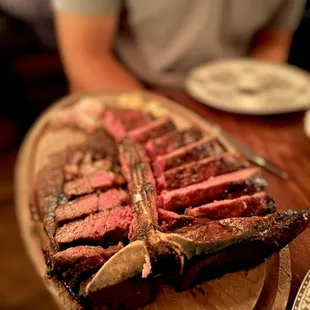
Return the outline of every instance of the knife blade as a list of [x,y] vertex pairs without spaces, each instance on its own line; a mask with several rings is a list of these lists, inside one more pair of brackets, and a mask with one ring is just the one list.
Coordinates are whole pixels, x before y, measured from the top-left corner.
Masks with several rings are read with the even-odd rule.
[[252,150],[252,149],[242,142],[241,142],[222,129],[219,125],[207,120],[207,124],[208,122],[212,128],[220,135],[221,135],[234,147],[250,161],[259,166],[279,177],[284,180],[288,180],[290,178],[289,177],[288,173],[284,171],[276,165],[267,159],[262,157]]

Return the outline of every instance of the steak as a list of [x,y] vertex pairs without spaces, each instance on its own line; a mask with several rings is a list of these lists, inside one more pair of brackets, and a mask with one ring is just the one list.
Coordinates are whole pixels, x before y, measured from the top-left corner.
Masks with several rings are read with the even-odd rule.
[[191,128],[180,131],[175,130],[168,133],[157,138],[150,140],[146,143],[145,148],[149,157],[153,160],[159,155],[163,155],[171,152],[181,147],[192,143],[202,138],[202,133],[199,129],[195,127],[191,127]]
[[270,257],[273,253],[281,249],[294,239],[309,225],[310,219],[310,209],[306,210],[290,211],[268,215],[264,217],[256,217],[232,218],[211,222],[204,225],[199,224],[187,227],[183,227],[174,231],[176,235],[171,237],[174,241],[182,244],[188,259],[180,286],[183,290],[192,286],[200,280],[220,275],[228,271],[233,271],[241,268],[252,267],[260,263],[266,258]]
[[159,219],[161,223],[161,229],[166,232],[179,228],[193,225],[194,224],[201,223],[205,223],[210,221],[212,220],[206,217],[196,218],[192,216],[188,215],[182,215],[175,213],[175,212],[162,209],[159,208],[158,211]]
[[[310,221],[310,210],[304,210],[267,214],[275,211],[275,202],[263,191],[267,184],[259,168],[251,167],[237,154],[228,152],[215,136],[206,137],[205,133],[194,127],[178,131],[171,120],[167,118],[153,120],[150,115],[128,109],[108,108],[104,110],[97,101],[100,112],[93,121],[91,112],[86,118],[93,130],[85,132],[88,141],[46,159],[47,167],[40,171],[36,180],[34,193],[30,193],[31,205],[39,234],[49,276],[63,285],[82,309],[124,309],[141,307],[155,296],[158,283],[164,282],[180,289],[186,289],[205,279],[215,277],[229,271],[253,267],[286,245],[307,227]],[[64,111],[71,111],[69,105]]]
[[214,178],[206,181],[183,188],[178,189],[171,191],[162,191],[160,197],[159,195],[158,203],[161,208],[169,210],[174,210],[191,206],[196,206],[200,204],[232,196],[240,196],[246,194],[250,194],[264,190],[267,184],[265,180],[261,178],[261,169],[253,167],[223,175]]
[[120,190],[112,189],[99,195],[99,201],[98,208],[99,210],[103,210],[107,208],[111,208],[122,204],[128,204],[129,202],[129,197],[127,193],[123,190]]
[[248,163],[244,160],[238,154],[234,153],[223,153],[216,157],[212,156],[204,159],[187,164],[182,165],[178,167],[165,171],[161,176],[157,178],[157,186],[160,191],[164,189],[171,190],[202,182],[212,177],[224,174],[235,171],[248,166]]
[[82,261],[83,262],[90,258],[93,259],[106,261],[121,249],[123,246],[120,242],[120,244],[115,246],[111,246],[107,248],[105,248],[98,246],[78,246],[66,249],[57,253],[53,256],[54,260],[54,264],[55,268],[60,269],[64,269]]
[[221,219],[233,217],[240,217],[258,215],[265,215],[271,213],[275,211],[275,203],[273,199],[268,195],[264,192],[260,192],[255,194],[251,196],[246,195],[239,198],[217,201],[201,206],[193,208],[189,208],[185,210],[185,215],[198,216],[206,216],[210,218],[217,219]]
[[107,110],[104,116],[104,124],[105,128],[114,139],[117,142],[119,142],[126,137],[126,130],[117,114],[112,111],[109,110],[108,112]]
[[132,214],[130,206],[120,206],[110,209],[105,209],[99,213],[92,214],[81,220],[77,220],[66,224],[57,229],[55,236],[55,241],[62,247],[67,246],[72,243],[77,244],[85,243],[92,244],[96,242],[102,243],[103,241],[116,242],[125,240],[128,234],[129,226],[132,220]]
[[44,227],[48,236],[51,240],[51,244],[54,244],[54,236],[56,228],[55,217],[55,210],[58,204],[58,200],[61,194],[64,176],[61,166],[62,156],[54,156],[54,160],[60,164],[54,164],[41,170],[38,176],[36,187],[36,193],[37,207],[39,218],[43,218]]
[[65,182],[64,189],[64,193],[68,200],[72,198],[72,197],[76,197],[85,194],[89,194],[94,192],[97,190],[107,190],[111,188],[116,187],[122,186],[125,182],[124,178],[120,175],[116,174],[112,172],[102,171],[96,171],[86,176],[66,183]]
[[141,143],[144,143],[151,139],[161,136],[175,129],[175,127],[173,123],[170,119],[166,118],[155,120],[146,125],[133,130],[129,131],[128,136],[132,138],[134,140]]
[[163,155],[157,157],[153,164],[154,173],[158,178],[162,175],[164,171],[180,166],[182,164],[184,164],[199,160],[211,156],[217,156],[225,150],[219,143],[215,137],[207,137],[196,142],[192,143],[170,153]]
[[53,256],[54,266],[53,273],[58,275],[74,293],[77,293],[79,288],[79,283],[90,275],[98,270],[106,261],[120,250],[123,246],[121,243],[115,246],[111,246],[107,248],[103,248],[99,246],[78,246],[64,250],[59,252]]
[[122,109],[114,108],[115,107],[108,109],[107,113],[113,115],[113,117],[119,120],[123,127],[125,131],[129,131],[136,128],[146,125],[148,123],[153,120],[152,116],[148,114],[142,113],[139,111],[137,111],[129,109]]
[[97,212],[106,208],[112,208],[129,202],[129,198],[127,194],[122,190],[111,189],[98,195],[94,194],[84,196],[64,204],[58,206],[55,212],[56,220],[58,224],[62,224],[69,221],[85,217],[86,216]]

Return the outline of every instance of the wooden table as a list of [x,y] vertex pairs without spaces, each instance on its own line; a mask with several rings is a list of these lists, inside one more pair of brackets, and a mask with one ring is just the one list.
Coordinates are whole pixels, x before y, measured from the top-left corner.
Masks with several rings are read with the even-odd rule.
[[[276,199],[278,210],[299,209],[310,208],[310,139],[305,134],[303,128],[303,121],[304,113],[297,113],[274,116],[249,116],[226,113],[206,106],[189,97],[185,92],[181,91],[161,90],[156,92],[165,96],[191,109],[202,117],[209,119],[219,124],[227,131],[251,147],[259,154],[269,159],[284,169],[292,178],[288,181],[284,181],[273,175],[266,172],[265,175],[269,183],[269,193]],[[290,310],[293,302],[303,278],[310,268],[310,228],[290,243],[290,248],[292,268],[292,284],[288,306]]]

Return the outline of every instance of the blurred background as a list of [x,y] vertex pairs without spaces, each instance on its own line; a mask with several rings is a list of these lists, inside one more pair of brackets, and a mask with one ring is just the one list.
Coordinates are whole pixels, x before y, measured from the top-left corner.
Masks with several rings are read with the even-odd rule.
[[[57,50],[50,8],[37,6],[29,15],[22,14],[23,8],[14,8],[14,0],[0,1],[0,59],[1,67],[0,76],[1,94],[0,127],[0,236],[1,243],[0,270],[0,309],[33,309],[55,309],[55,306],[42,284],[25,253],[15,218],[13,195],[13,172],[16,155],[21,141],[28,129],[41,112],[53,102],[67,93],[67,84]],[[299,28],[295,34],[291,50],[289,62],[306,70],[310,70],[310,1],[308,1]],[[36,17],[35,10],[40,10],[40,18]]]

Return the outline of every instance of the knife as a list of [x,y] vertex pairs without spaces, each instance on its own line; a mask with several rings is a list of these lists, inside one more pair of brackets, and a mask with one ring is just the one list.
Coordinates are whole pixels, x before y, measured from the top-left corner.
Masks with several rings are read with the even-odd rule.
[[280,168],[270,161],[257,154],[249,147],[235,138],[225,131],[217,124],[216,124],[211,121],[207,120],[207,123],[214,129],[217,134],[224,136],[229,143],[234,147],[250,161],[270,172],[284,180],[288,180],[290,178],[289,177],[288,173],[284,171]]

